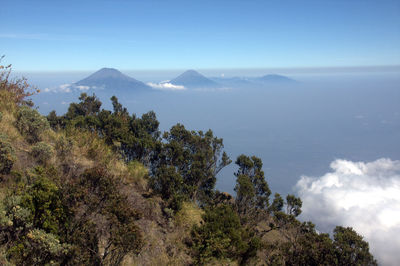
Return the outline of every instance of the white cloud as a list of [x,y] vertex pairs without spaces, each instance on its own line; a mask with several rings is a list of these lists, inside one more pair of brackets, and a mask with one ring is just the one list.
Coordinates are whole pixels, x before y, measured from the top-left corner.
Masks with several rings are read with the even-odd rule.
[[398,265],[400,258],[400,162],[384,158],[368,163],[343,160],[334,160],[330,166],[333,171],[319,177],[312,177],[302,176],[296,185],[296,189],[303,202],[303,210],[302,219],[313,221],[322,231],[331,232],[335,225],[351,226],[369,242],[371,251],[381,265]]
[[63,84],[58,87],[62,90],[63,90],[68,88],[72,85],[70,84]]
[[186,88],[184,86],[180,85],[175,85],[171,83],[167,82],[157,83],[152,83],[150,82],[146,84],[150,86],[153,88],[163,90],[175,90],[173,91],[180,90],[185,90]]
[[42,91],[47,92],[51,92],[55,93],[60,92],[69,93],[73,90],[71,90],[72,86],[71,84],[63,84],[61,85],[60,85],[56,87],[48,88],[46,88]]
[[88,86],[69,84],[63,84],[56,87],[46,88],[42,91],[47,92],[60,93],[58,92],[65,93],[69,93],[73,91],[87,91],[90,89],[95,89],[98,87],[94,86]]
[[90,89],[90,86],[86,86],[81,85],[77,86],[74,86],[77,88],[81,91],[86,91]]
[[56,87],[57,91],[64,92],[68,93],[71,92],[71,84],[62,84],[64,85],[60,85],[57,89]]

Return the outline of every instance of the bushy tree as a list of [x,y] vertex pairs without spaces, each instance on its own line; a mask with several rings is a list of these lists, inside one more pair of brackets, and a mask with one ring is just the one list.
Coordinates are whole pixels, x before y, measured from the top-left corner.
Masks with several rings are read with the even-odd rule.
[[299,216],[301,213],[302,202],[300,198],[289,194],[286,198],[286,202],[287,214],[292,215],[295,217]]
[[134,159],[140,160],[144,164],[149,166],[154,156],[154,151],[159,143],[158,142],[160,135],[159,127],[159,123],[154,112],[150,111],[142,115],[140,119],[136,118],[132,119],[130,123],[130,131],[134,138],[132,143],[127,146],[128,150],[126,153]]
[[236,196],[236,203],[238,212],[242,219],[247,219],[249,218],[254,220],[258,214],[266,214],[269,207],[269,197],[271,192],[264,176],[264,172],[262,170],[262,163],[261,159],[255,156],[249,157],[245,155],[240,155],[235,162],[239,167],[238,171],[235,174],[237,181],[235,188]]
[[163,179],[163,175],[158,173],[165,168],[174,168],[176,173],[180,177],[175,179],[177,182],[168,186],[175,186],[177,193],[184,195],[192,201],[205,202],[212,197],[216,181],[216,176],[220,170],[231,162],[225,152],[222,152],[223,144],[223,140],[214,136],[212,131],[210,130],[205,133],[201,131],[188,131],[182,124],[178,124],[172,127],[170,131],[165,133],[163,137],[165,141],[161,148],[156,161],[153,167],[153,183],[157,188],[167,183]]
[[[187,197],[178,198],[182,195],[182,189],[184,185],[184,181],[181,175],[177,172],[175,167],[171,166],[161,165],[157,170],[155,174],[151,177],[150,181],[150,185],[156,193],[160,194],[163,199],[170,203],[171,203],[179,199],[181,200],[188,199]],[[171,208],[177,211],[180,208]],[[176,205],[179,206],[180,204]]]
[[77,117],[78,116],[94,116],[98,114],[100,110],[102,103],[94,93],[92,96],[87,95],[86,93],[82,93],[79,98],[80,102],[81,103],[71,103],[65,116],[69,119],[73,119]]
[[229,258],[237,260],[242,262],[250,257],[255,255],[256,250],[260,247],[258,239],[251,236],[242,226],[239,218],[237,214],[230,205],[222,204],[212,208],[206,208],[206,211],[203,217],[203,223],[199,226],[194,226],[192,232],[193,246],[194,254],[198,263],[203,264],[215,258],[220,259]]
[[37,142],[41,140],[41,134],[46,130],[50,128],[49,124],[46,118],[39,114],[37,110],[30,108],[26,106],[21,106],[18,111],[16,118],[16,126],[20,133],[26,138],[28,142],[33,143]]
[[129,112],[128,112],[127,108],[123,107],[121,103],[119,103],[118,98],[116,96],[112,96],[111,99],[113,107],[113,110],[115,115],[124,116],[129,116]]
[[55,130],[63,128],[65,128],[66,124],[65,117],[59,116],[57,116],[57,114],[55,110],[54,110],[50,112],[46,117],[48,121],[51,128]]
[[271,250],[272,256],[268,256],[266,259],[267,264],[272,265],[338,265],[332,242],[328,234],[320,234],[315,231],[315,225],[309,222],[301,223],[295,222],[296,226],[284,229],[289,231],[286,235],[290,235],[285,243],[284,241],[277,246],[270,246],[269,249]]
[[280,194],[279,193],[275,193],[273,202],[272,203],[269,208],[269,211],[273,213],[274,214],[278,212],[282,211],[284,205],[284,201]]
[[369,251],[369,244],[355,231],[351,227],[347,227],[337,226],[334,230],[334,243],[335,252],[339,265],[377,265],[376,261]]

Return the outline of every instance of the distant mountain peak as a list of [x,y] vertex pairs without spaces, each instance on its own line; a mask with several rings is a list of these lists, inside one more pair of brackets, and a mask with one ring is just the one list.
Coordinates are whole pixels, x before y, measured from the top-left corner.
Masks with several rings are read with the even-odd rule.
[[104,67],[102,68],[96,72],[107,71],[119,72],[120,74],[120,71],[114,68]]
[[118,70],[114,68],[101,68],[101,69],[95,72],[86,78],[87,79],[96,79],[110,77],[119,78],[117,77],[130,78],[122,73]]
[[114,68],[109,68],[106,67],[102,68],[96,72],[103,73],[117,73],[122,74],[120,71]]
[[202,76],[200,73],[195,70],[191,69],[188,70],[181,74],[184,75],[197,75]]
[[176,85],[181,85],[188,88],[215,88],[220,87],[220,85],[214,81],[210,79],[207,78],[198,72],[194,70],[191,69],[186,71],[174,79],[171,80],[170,83]]
[[86,78],[79,81],[75,83],[75,85],[82,86],[97,87],[101,87],[105,89],[116,90],[135,90],[150,89],[150,87],[142,82],[135,79],[124,74],[118,70],[114,68],[108,68],[104,67],[92,74]]

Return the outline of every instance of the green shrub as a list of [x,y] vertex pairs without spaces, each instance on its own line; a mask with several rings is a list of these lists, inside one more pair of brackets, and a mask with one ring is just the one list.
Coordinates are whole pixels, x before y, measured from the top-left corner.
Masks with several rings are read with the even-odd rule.
[[63,197],[57,185],[50,180],[46,175],[43,168],[37,166],[31,174],[32,184],[24,188],[20,187],[18,194],[9,194],[0,204],[0,242],[7,250],[7,258],[16,265],[59,265],[65,260],[69,253],[71,246],[65,240],[65,235],[72,215],[63,203]]
[[34,229],[29,231],[24,241],[14,247],[10,248],[9,253],[17,265],[59,265],[63,258],[67,256],[72,246],[60,242],[57,236],[40,229]]
[[238,214],[234,211],[230,205],[221,204],[213,208],[206,208],[205,213],[203,216],[203,223],[199,226],[195,225],[191,233],[192,235],[194,255],[198,264],[204,264],[214,259],[229,259],[238,260],[245,264],[250,257],[255,256],[257,250],[260,246],[258,239],[249,234],[241,224]]
[[67,156],[71,155],[73,145],[72,141],[68,138],[64,136],[62,136],[56,141],[55,146],[55,148],[59,157],[65,158]]
[[51,146],[48,144],[44,142],[39,142],[32,147],[31,155],[35,157],[36,161],[41,164],[46,164],[47,161],[51,158],[53,154],[53,150]]
[[0,135],[0,174],[9,174],[16,160],[15,152],[14,149],[10,143],[5,135],[1,134]]
[[22,106],[19,110],[17,114],[17,118],[16,125],[17,128],[23,136],[25,136],[28,142],[33,143],[37,142],[41,140],[41,134],[46,130],[50,128],[49,124],[46,118],[39,114],[37,110],[30,108],[26,106]]
[[3,115],[2,112],[0,112],[0,123],[2,120]]

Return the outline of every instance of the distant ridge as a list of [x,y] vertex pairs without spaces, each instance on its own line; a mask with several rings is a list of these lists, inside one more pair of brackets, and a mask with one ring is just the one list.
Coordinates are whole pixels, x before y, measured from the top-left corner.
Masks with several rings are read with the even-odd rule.
[[211,79],[216,82],[225,86],[235,88],[249,88],[254,87],[254,86],[256,83],[252,81],[247,78],[243,77],[212,77]]
[[183,73],[174,79],[171,80],[170,83],[175,85],[179,85],[183,86],[187,88],[216,88],[220,87],[220,84],[212,80],[207,78],[201,74],[194,70],[188,70]]
[[88,77],[77,82],[73,85],[80,86],[87,86],[91,87],[102,88],[112,90],[137,90],[135,91],[144,90],[149,90],[152,88],[142,82],[128,76],[113,68],[102,68]]
[[225,86],[235,88],[245,88],[264,87],[288,85],[296,83],[297,81],[288,77],[281,75],[273,74],[269,74],[259,77],[237,77],[239,76],[233,77],[212,77],[211,79],[216,82]]

